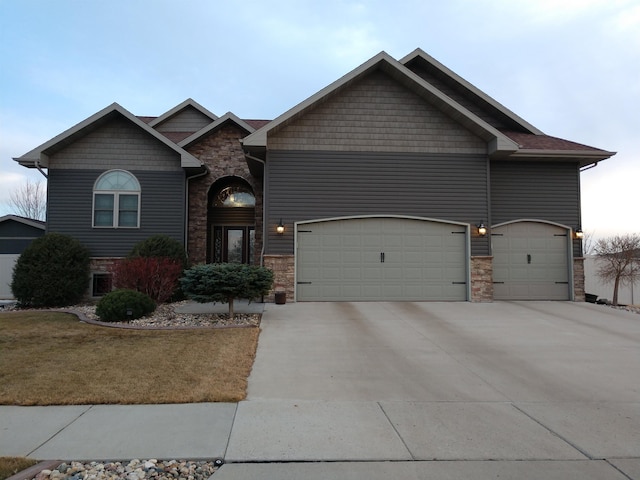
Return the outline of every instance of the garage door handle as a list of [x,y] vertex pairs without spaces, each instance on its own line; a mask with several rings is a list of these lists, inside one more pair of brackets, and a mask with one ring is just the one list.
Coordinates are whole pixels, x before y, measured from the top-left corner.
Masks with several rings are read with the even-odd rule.
[[531,260],[532,258],[530,254],[527,254],[527,263],[530,264],[531,264]]
[[385,254],[386,253],[382,252],[380,254],[380,262],[383,263],[385,262]]

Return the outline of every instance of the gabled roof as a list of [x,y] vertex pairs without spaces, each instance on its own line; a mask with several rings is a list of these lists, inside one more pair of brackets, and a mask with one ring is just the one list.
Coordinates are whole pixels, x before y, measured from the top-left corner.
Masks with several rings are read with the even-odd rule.
[[541,135],[544,133],[524,120],[513,112],[448,68],[429,55],[421,49],[418,48],[400,60],[400,63],[406,66],[412,64],[416,64],[420,67],[436,71],[443,77],[453,84],[455,89],[461,92],[464,96],[469,97],[477,103],[485,107],[485,109],[492,110],[502,115],[515,125],[530,133]]
[[186,138],[178,142],[177,142],[180,147],[185,148],[195,143],[204,136],[220,128],[225,124],[229,122],[233,122],[248,133],[254,132],[255,128],[245,121],[240,119],[234,114],[230,112],[227,113],[202,129],[192,134]]
[[114,103],[46,142],[20,157],[13,159],[22,165],[30,168],[43,167],[48,167],[49,156],[65,147],[116,117],[121,116],[177,153],[181,159],[181,167],[186,168],[197,168],[202,167],[202,162],[181,148],[137,117],[116,103]]
[[484,140],[489,144],[490,154],[508,154],[518,149],[517,144],[508,137],[425,81],[416,74],[391,57],[385,52],[381,52],[363,64],[286,112],[242,140],[243,146],[250,152],[267,146],[267,134],[276,131],[305,113],[319,103],[332,96],[373,71],[382,70],[451,117]]
[[192,99],[189,98],[171,109],[160,116],[153,119],[149,122],[149,126],[155,127],[186,109],[189,108],[193,108],[197,110],[204,115],[208,117],[213,121],[219,118],[214,114],[198,103]]
[[13,221],[39,229],[46,230],[46,222],[42,221],[11,214],[0,217],[0,223],[7,221]]
[[[453,72],[420,49],[416,49],[398,62],[383,51],[379,54],[262,127],[243,139],[242,143],[248,157],[262,156],[267,144],[268,134],[276,132],[317,105],[375,70],[381,70],[417,94],[469,130],[487,142],[489,155],[493,158],[570,158],[579,162],[582,167],[610,157],[615,153],[548,136]],[[499,117],[503,123],[510,126],[509,130],[495,127],[460,103],[443,92],[410,68],[410,63],[434,72],[460,95],[484,111],[488,111]]]

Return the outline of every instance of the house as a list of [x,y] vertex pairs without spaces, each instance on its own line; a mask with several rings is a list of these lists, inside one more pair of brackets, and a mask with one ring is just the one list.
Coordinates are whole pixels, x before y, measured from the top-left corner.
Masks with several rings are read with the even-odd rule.
[[92,251],[94,276],[106,275],[107,266],[128,253],[133,244],[153,234],[164,233],[184,243],[192,262],[242,262],[263,264],[275,270],[277,287],[295,301],[439,300],[450,301],[483,301],[516,299],[584,300],[584,279],[580,232],[580,171],[612,156],[611,152],[548,136],[419,49],[398,61],[383,52],[271,121],[243,120],[228,112],[220,118],[190,98],[159,117],[137,117],[116,103],[15,160],[26,167],[48,169],[48,230],[73,235]]
[[0,218],[0,300],[9,300],[14,298],[10,286],[12,279],[14,265],[22,252],[30,245],[33,240],[45,234],[45,223],[40,221],[27,218],[15,215],[5,215]]

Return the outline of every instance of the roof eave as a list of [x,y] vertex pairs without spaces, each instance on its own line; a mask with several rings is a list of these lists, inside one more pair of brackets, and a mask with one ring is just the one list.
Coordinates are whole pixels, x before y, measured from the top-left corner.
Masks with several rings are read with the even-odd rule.
[[168,111],[152,120],[147,124],[152,127],[155,127],[159,124],[170,118],[185,108],[189,106],[193,107],[201,113],[210,118],[214,121],[218,119],[218,116],[211,112],[207,109],[191,98],[188,98]]
[[521,160],[533,159],[548,160],[573,160],[578,162],[581,168],[600,162],[613,156],[618,152],[612,152],[600,150],[554,150],[532,149],[521,149],[509,156],[510,159]]
[[338,89],[341,88],[375,68],[382,61],[395,62],[395,60],[383,51],[340,78],[285,112],[261,128],[244,138],[242,141],[243,146],[248,148],[259,147],[266,147],[268,132],[278,127],[296,117],[314,104]]
[[456,82],[471,93],[496,109],[526,130],[533,134],[542,135],[544,133],[526,121],[506,107],[445,66],[434,58],[419,48],[400,59],[400,63],[404,65],[417,58],[419,58],[428,63]]
[[42,221],[27,218],[12,214],[8,214],[0,217],[0,222],[11,220],[19,222],[29,226],[43,230],[47,229],[46,228],[46,223]]
[[195,143],[202,137],[219,128],[227,122],[232,122],[242,128],[250,134],[254,132],[256,128],[254,128],[231,112],[226,113],[210,124],[186,138],[179,142],[178,145],[182,148],[186,148]]
[[202,162],[181,148],[117,103],[114,103],[103,109],[53,138],[20,157],[14,158],[20,165],[30,168],[42,167],[47,168],[49,161],[49,155],[47,151],[53,149],[61,143],[73,136],[78,135],[82,135],[83,131],[89,129],[94,124],[105,117],[114,113],[118,113],[156,139],[180,155],[181,163],[181,167],[186,168],[196,168],[202,166]]

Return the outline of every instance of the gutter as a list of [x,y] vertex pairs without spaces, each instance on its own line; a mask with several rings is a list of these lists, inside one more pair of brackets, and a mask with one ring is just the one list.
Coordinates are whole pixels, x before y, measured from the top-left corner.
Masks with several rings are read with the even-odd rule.
[[597,161],[592,164],[585,165],[585,166],[580,168],[580,172],[584,172],[585,171],[593,168],[597,166],[599,162]]

